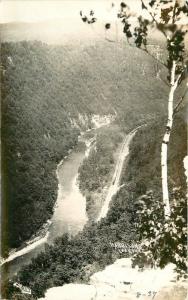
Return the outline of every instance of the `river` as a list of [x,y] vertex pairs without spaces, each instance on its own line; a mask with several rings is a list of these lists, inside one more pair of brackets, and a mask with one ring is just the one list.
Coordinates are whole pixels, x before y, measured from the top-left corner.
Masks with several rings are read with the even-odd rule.
[[71,235],[75,235],[79,231],[83,229],[83,227],[87,221],[86,208],[86,200],[80,192],[78,187],[77,182],[78,169],[83,160],[85,156],[85,150],[86,150],[83,146],[83,142],[79,142],[78,144],[65,160],[60,163],[57,168],[58,188],[58,195],[53,216],[52,217],[50,226],[48,232],[45,237],[40,238],[39,240],[20,250],[9,257],[8,261],[4,263],[2,267],[2,271],[4,276],[6,275],[10,278],[18,272],[22,266],[27,264],[42,251],[44,250],[45,242],[52,243],[54,239],[64,233],[68,233]]
[[[67,233],[72,236],[82,230],[87,221],[86,206],[86,200],[79,190],[77,182],[78,170],[85,156],[87,156],[94,140],[93,137],[89,139],[84,136],[80,138],[79,143],[69,155],[69,156],[60,163],[57,168],[58,188],[58,195],[53,216],[52,215],[51,224],[45,236],[41,237],[33,243],[31,243],[22,249],[12,254],[3,265],[2,268],[3,276],[10,278],[20,270],[22,266],[27,264],[42,251],[45,249],[45,243],[53,244],[53,240],[64,233]],[[119,182],[124,161],[129,152],[129,145],[135,133],[140,126],[139,126],[125,137],[121,147],[118,159],[116,163],[113,179],[99,216],[98,221],[106,215],[112,196],[116,193],[119,188]],[[84,143],[85,141],[88,147],[83,147]],[[97,129],[95,129],[94,135],[97,134]]]

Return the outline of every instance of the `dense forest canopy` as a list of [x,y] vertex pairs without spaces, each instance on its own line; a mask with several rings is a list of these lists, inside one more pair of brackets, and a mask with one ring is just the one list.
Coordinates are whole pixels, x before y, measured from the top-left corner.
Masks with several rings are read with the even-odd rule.
[[[24,41],[17,43],[3,43],[1,47],[2,101],[2,123],[3,187],[4,207],[3,211],[4,217],[7,221],[3,223],[4,241],[3,255],[7,254],[8,249],[20,246],[24,240],[28,239],[51,215],[56,198],[57,184],[55,173],[56,165],[76,143],[80,131],[85,129],[90,125],[80,121],[79,114],[84,115],[117,113],[120,126],[125,130],[132,128],[146,119],[150,119],[163,112],[164,100],[166,93],[166,86],[161,87],[161,80],[156,80],[155,63],[149,58],[144,57],[137,52],[133,54],[131,50],[121,45],[117,48],[105,42],[77,49],[70,46],[49,46],[40,42],[28,42]],[[135,65],[135,54],[141,63]],[[73,120],[77,123],[77,127],[71,125]]]
[[[136,134],[131,145],[131,154],[127,166],[122,175],[121,182],[123,186],[115,196],[112,201],[106,218],[97,223],[90,224],[84,228],[84,230],[73,239],[69,239],[67,235],[57,239],[54,246],[46,246],[45,253],[41,253],[31,264],[23,268],[16,279],[24,285],[28,286],[32,289],[33,295],[38,297],[43,295],[46,289],[52,286],[58,286],[75,281],[86,282],[91,274],[105,267],[104,266],[113,262],[118,258],[125,257],[129,257],[134,254],[134,245],[139,242],[136,226],[137,218],[137,201],[139,197],[148,190],[152,189],[154,194],[154,201],[161,200],[161,191],[159,191],[160,173],[159,163],[160,157],[160,147],[156,141],[156,136],[162,138],[164,120],[159,118],[157,123],[152,122],[152,130],[148,132],[146,127]],[[169,159],[172,163],[169,175],[172,180],[172,184],[171,188],[185,185],[185,178],[182,163],[182,159],[186,154],[186,136],[185,111],[182,111],[180,115],[176,118],[175,123],[177,130],[173,131],[172,136],[176,147],[172,148]],[[123,243],[126,247],[126,251],[121,252],[111,246],[116,243]],[[176,166],[180,166],[177,172]],[[142,155],[144,153],[144,162]]]

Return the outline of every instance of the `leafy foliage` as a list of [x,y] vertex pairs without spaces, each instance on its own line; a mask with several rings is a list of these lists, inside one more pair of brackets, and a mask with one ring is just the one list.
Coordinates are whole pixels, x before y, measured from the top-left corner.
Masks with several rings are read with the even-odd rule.
[[134,31],[134,35],[135,39],[134,41],[137,47],[139,48],[143,45],[144,48],[146,48],[147,42],[147,34],[149,21],[147,20],[145,20],[141,17],[138,18],[139,23],[139,27],[135,27]]
[[157,199],[153,196],[153,192],[151,191],[141,197],[138,202],[138,210],[137,212],[139,220],[138,225],[138,229],[140,236],[142,246],[140,252],[133,258],[138,262],[140,258],[143,264],[143,257],[145,256],[146,261],[149,261],[151,265],[156,265],[162,268],[166,266],[169,263],[175,263],[177,272],[181,275],[186,274],[187,270],[187,201],[184,193],[179,189],[177,188],[173,190],[173,199],[171,205],[171,215],[169,219],[164,219],[163,206],[161,199]]
[[[158,31],[165,37],[166,47],[168,54],[167,63],[164,65],[169,69],[169,76],[172,66],[174,60],[177,66],[176,74],[180,74],[184,71],[185,67],[185,63],[187,64],[185,57],[185,37],[187,33],[187,27],[182,25],[178,22],[183,18],[188,17],[188,1],[183,2],[175,0],[163,1],[154,0],[150,1],[144,0],[140,0],[142,9],[144,11],[149,15],[146,17],[141,15],[137,17],[137,25],[131,20],[135,15],[130,8],[125,2],[121,2],[119,6],[119,11],[117,15],[123,25],[123,32],[130,46],[135,46],[148,54],[153,56],[147,47],[148,41],[149,32],[154,28]],[[111,23],[105,23],[105,29],[111,29]],[[90,23],[88,17],[85,17],[84,22]],[[170,82],[170,76],[166,77]]]
[[[169,163],[169,170],[168,175],[169,177],[172,212],[172,216],[168,221],[164,219],[164,215],[163,204],[161,199],[160,180],[160,146],[158,142],[162,138],[163,132],[163,127],[161,122],[157,124],[152,124],[149,131],[149,136],[147,127],[140,130],[135,136],[131,145],[129,163],[126,171],[122,177],[122,184],[125,180],[131,185],[134,192],[134,199],[139,199],[135,204],[138,210],[135,219],[138,225],[137,229],[142,247],[134,259],[134,264],[138,264],[141,268],[146,263],[163,267],[170,262],[175,264],[179,273],[185,272],[186,244],[185,228],[186,220],[186,200],[185,195],[186,187],[183,163],[183,159],[186,155],[187,151],[186,140],[186,125],[184,119],[184,111],[175,117],[175,124],[170,143],[168,163]],[[176,236],[169,234],[175,226]],[[182,187],[180,191],[176,188],[178,186]],[[144,195],[139,200],[140,194]],[[176,238],[175,243],[172,242]]]
[[92,10],[90,10],[89,17],[88,17],[85,15],[84,15],[82,11],[80,11],[80,15],[82,19],[83,22],[88,24],[92,24],[96,22],[97,20],[94,16],[94,11]]
[[[170,73],[172,67],[173,61],[176,61],[177,67],[176,74],[180,74],[184,71],[186,59],[185,58],[185,36],[187,32],[186,28],[182,25],[177,22],[182,18],[186,16],[188,11],[188,3],[186,2],[183,4],[178,1],[156,1],[156,0],[148,2],[143,0],[141,0],[142,8],[144,10],[148,13],[149,18],[145,18],[141,16],[138,17],[138,26],[134,27],[134,33],[132,36],[131,29],[131,22],[130,18],[132,15],[128,6],[125,4],[123,11],[121,7],[121,13],[118,14],[118,16],[126,25],[123,30],[130,45],[130,39],[133,35],[133,43],[136,47],[140,48],[146,52],[150,55],[152,55],[147,47],[148,33],[151,28],[154,27],[165,37],[166,43],[166,48],[168,53],[168,57],[166,65]],[[170,76],[167,76],[168,80],[170,80]],[[164,5],[168,4],[167,7]],[[150,10],[149,5],[151,8]]]

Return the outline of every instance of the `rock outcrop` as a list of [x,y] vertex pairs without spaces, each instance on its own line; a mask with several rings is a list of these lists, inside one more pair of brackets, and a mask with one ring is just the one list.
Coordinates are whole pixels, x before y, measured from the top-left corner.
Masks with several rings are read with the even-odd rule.
[[89,284],[67,284],[61,287],[50,288],[46,293],[45,298],[41,298],[40,300],[113,300],[137,300],[135,299],[146,300],[152,299],[159,300],[186,300],[186,291],[187,281],[179,280],[181,281],[176,281],[176,275],[174,271],[174,265],[170,264],[163,269],[155,268],[157,269],[152,269],[148,268],[141,271],[137,268],[132,268],[131,258],[124,258],[118,260],[113,264],[106,267],[103,271],[95,273],[91,276]]

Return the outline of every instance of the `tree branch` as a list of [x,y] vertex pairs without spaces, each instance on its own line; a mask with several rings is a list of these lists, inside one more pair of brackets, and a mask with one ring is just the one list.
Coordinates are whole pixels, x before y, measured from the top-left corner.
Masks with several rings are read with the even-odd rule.
[[174,116],[177,112],[178,112],[180,107],[182,103],[185,99],[185,97],[188,91],[188,89],[186,89],[184,94],[180,99],[174,108],[173,113],[173,118]]
[[164,63],[157,58],[151,53],[149,52],[147,48],[143,49],[144,48],[139,48],[144,51],[149,55],[156,61],[162,65],[166,68],[168,68],[167,64]]
[[157,22],[155,18],[152,13],[148,10],[148,8],[145,4],[143,0],[141,0],[142,5],[143,5],[149,14],[152,18],[155,23],[157,24]]
[[111,40],[105,36],[105,40],[109,42],[113,43],[117,42],[115,40]]
[[185,74],[187,66],[185,66],[181,73],[181,75],[178,80],[178,85],[179,87],[185,78],[182,77],[185,75]]
[[153,22],[155,22],[157,27],[166,38],[167,40],[168,38],[168,37],[166,33],[164,33],[166,32],[162,30],[160,25],[157,21],[154,16],[149,10],[147,6],[145,4],[143,0],[141,0],[142,5],[144,6],[149,14],[152,18]]
[[175,0],[174,6],[173,9],[172,24],[176,23],[175,22],[176,11],[177,5],[177,0]]
[[173,118],[174,116],[179,110],[179,108],[182,103],[184,99],[182,96],[179,101],[175,107],[173,111]]
[[170,87],[169,83],[165,80],[159,76],[159,78],[166,86]]
[[146,53],[150,56],[157,62],[166,68],[168,68],[167,64],[164,63],[158,59],[151,53],[149,52],[147,48],[140,48],[142,47],[139,48],[130,43],[128,38],[127,37],[127,41],[130,47],[139,49],[140,50],[141,50]]

